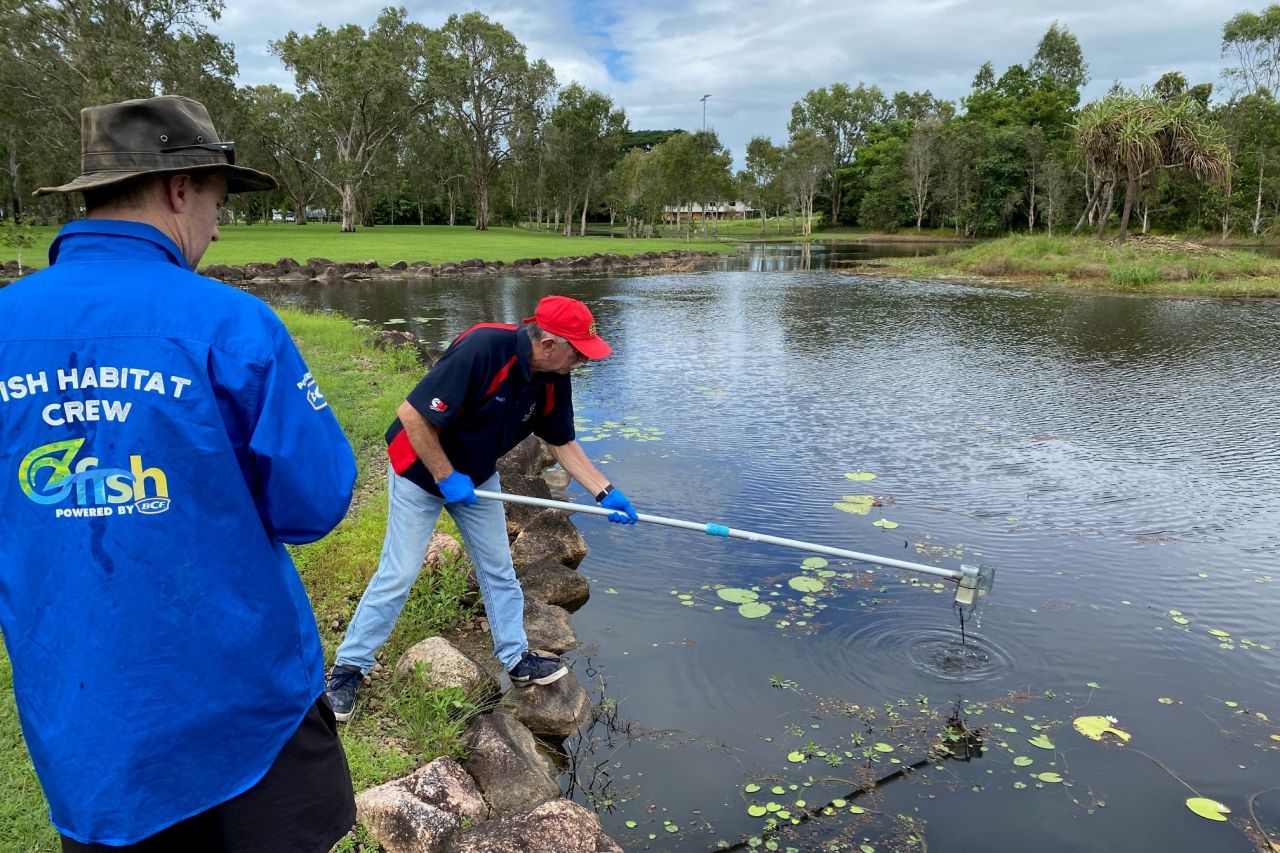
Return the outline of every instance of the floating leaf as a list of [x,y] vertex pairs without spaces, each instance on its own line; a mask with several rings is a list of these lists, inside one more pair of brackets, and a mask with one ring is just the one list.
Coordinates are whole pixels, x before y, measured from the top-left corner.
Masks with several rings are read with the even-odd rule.
[[874,497],[870,495],[844,495],[842,502],[834,502],[833,506],[843,511],[857,514],[866,515],[870,510],[874,504]]
[[863,807],[856,805],[850,805],[848,810],[852,814],[862,814],[866,811]]
[[1172,621],[1180,625],[1186,625],[1190,624],[1190,620],[1184,617],[1180,616],[1173,616]]
[[819,569],[824,568],[828,565],[828,561],[821,557],[808,557],[802,562],[802,566],[807,569]]
[[1116,727],[1114,719],[1107,716],[1079,716],[1073,722],[1073,726],[1080,734],[1097,741],[1102,741],[1105,734],[1111,734],[1125,742],[1130,741],[1131,734]]
[[721,599],[738,604],[742,604],[755,601],[758,597],[756,592],[750,590],[737,588],[723,588],[717,590],[717,594]]
[[1208,633],[1216,637],[1222,638],[1226,638],[1230,637],[1229,633],[1220,629],[1209,629]]
[[678,825],[668,823],[665,826],[666,831],[670,833],[674,833],[678,831]]
[[761,790],[761,786],[755,783],[750,783],[743,787],[746,793],[753,793],[757,792]]
[[861,472],[852,472],[844,474],[846,478],[853,481],[868,481],[876,479],[875,473]]
[[873,525],[885,529],[894,529],[898,527],[898,523],[883,518],[873,522]]
[[882,742],[878,742],[873,746],[877,752],[884,753],[890,753],[894,751],[894,747],[888,743]]
[[1018,756],[1013,759],[1013,764],[1016,766],[1028,766],[1034,763],[1034,760],[1029,757],[1023,756]]
[[1054,749],[1055,747],[1051,740],[1046,736],[1042,734],[1028,740],[1028,742],[1032,745],[1042,749]]
[[624,824],[629,828],[633,829],[638,826],[637,822],[633,820],[629,820]]
[[1193,797],[1186,800],[1186,806],[1194,813],[1206,819],[1216,821],[1227,821],[1225,815],[1230,813],[1230,809],[1221,803],[1211,799],[1202,797]]
[[1167,611],[1168,615],[1172,617],[1180,616],[1182,615],[1181,611],[1171,609]]
[[1055,772],[1048,771],[1038,774],[1032,774],[1034,778],[1036,778],[1043,782],[1050,783],[1059,783],[1063,781],[1063,777]]
[[786,790],[782,785],[776,785],[771,788],[771,792],[776,795],[780,795],[785,794]]
[[799,751],[792,751],[787,755],[787,760],[794,763],[800,763],[806,760],[803,753]]
[[743,617],[751,619],[760,618],[769,614],[773,608],[769,605],[761,602],[748,602],[738,606],[738,611]]
[[1172,698],[1166,697],[1160,697],[1156,700],[1162,704],[1171,705],[1176,701]]
[[790,578],[787,585],[798,591],[808,593],[820,591],[825,588],[825,584],[820,580],[816,578],[802,575]]

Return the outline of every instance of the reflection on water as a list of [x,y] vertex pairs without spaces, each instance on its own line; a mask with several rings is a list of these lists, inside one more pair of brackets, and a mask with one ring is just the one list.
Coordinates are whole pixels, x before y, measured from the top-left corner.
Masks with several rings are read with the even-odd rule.
[[741,246],[719,264],[720,269],[758,271],[798,271],[831,270],[852,267],[872,259],[886,257],[917,257],[935,254],[957,246],[970,245],[962,241],[943,242],[931,241],[915,242],[905,240],[892,242],[832,242],[754,243]]
[[[527,317],[541,296],[557,291],[588,300],[616,354],[575,378],[575,411],[593,423],[623,421],[661,439],[639,442],[619,429],[584,445],[641,510],[956,568],[962,560],[998,566],[998,583],[972,633],[973,652],[960,651],[950,592],[885,569],[832,563],[821,592],[800,594],[787,581],[805,571],[796,552],[651,526],[624,529],[586,517],[577,522],[592,549],[580,569],[592,582],[593,598],[573,619],[619,717],[691,738],[681,750],[648,740],[597,756],[619,792],[603,823],[628,848],[703,850],[761,831],[741,787],[748,780],[852,775],[867,745],[825,748],[864,724],[841,717],[840,706],[879,709],[872,727],[886,725],[886,708],[945,707],[958,698],[997,728],[982,759],[939,771],[932,785],[894,785],[875,813],[916,815],[931,850],[1133,850],[1140,826],[1145,850],[1248,850],[1240,831],[1195,817],[1182,806],[1189,786],[1246,814],[1246,799],[1280,779],[1280,731],[1251,712],[1280,721],[1280,630],[1277,626],[1280,495],[1280,389],[1270,370],[1280,355],[1280,301],[1158,299],[1037,293],[779,269],[764,251],[741,266],[706,272],[633,278],[451,280],[299,287],[270,294],[410,331],[431,344],[446,341],[472,323]],[[1076,714],[1114,715],[1133,737],[1130,748],[1106,747],[1073,732]],[[755,588],[771,614],[750,620],[716,596],[717,586]],[[850,494],[873,497],[865,515],[835,509]],[[827,753],[798,764],[787,757],[808,740]],[[902,826],[873,823],[857,831],[874,843]],[[1029,776],[1045,771],[1062,775],[1062,784]],[[813,245],[809,265],[833,255]],[[1133,749],[1158,759],[1181,783]],[[1043,732],[1053,748],[1028,743]]]

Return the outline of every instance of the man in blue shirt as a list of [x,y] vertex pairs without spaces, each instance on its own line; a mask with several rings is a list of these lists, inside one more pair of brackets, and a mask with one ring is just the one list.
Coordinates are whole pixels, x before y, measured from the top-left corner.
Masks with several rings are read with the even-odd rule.
[[0,616],[23,733],[65,850],[327,851],[355,821],[351,783],[331,712],[323,700],[323,653],[309,601],[284,545],[320,539],[345,516],[356,472],[351,447],[279,318],[261,301],[192,271],[211,241],[218,239],[217,216],[227,193],[271,189],[275,179],[234,163],[234,143],[220,141],[203,106],[186,98],[166,96],[82,110],[82,174],[72,182],[38,192],[84,192],[88,218],[67,224],[50,247],[50,267],[0,290],[0,512]]
[[575,366],[610,355],[611,347],[598,336],[591,312],[583,302],[562,296],[546,296],[522,326],[483,323],[465,331],[407,397],[387,433],[389,516],[380,564],[356,609],[327,680],[326,691],[338,720],[350,716],[362,677],[372,668],[376,651],[388,638],[421,567],[438,514],[447,507],[459,529],[476,572],[497,656],[517,686],[547,685],[568,672],[559,658],[531,654],[523,624],[524,596],[513,567],[502,504],[478,500],[474,490],[500,491],[497,460],[531,433],[545,440],[564,469],[604,506],[615,511],[608,516],[613,522],[634,524],[638,518],[628,499],[591,463],[574,436],[570,373]]

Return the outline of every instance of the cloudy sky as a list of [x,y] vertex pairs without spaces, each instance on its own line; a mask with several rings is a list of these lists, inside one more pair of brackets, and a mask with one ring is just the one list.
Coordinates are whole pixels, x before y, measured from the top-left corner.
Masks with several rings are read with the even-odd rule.
[[[1266,2],[1230,0],[1222,6],[1202,0],[1064,0],[1052,4],[1027,0],[898,0],[872,3],[829,0],[478,0],[467,5],[426,2],[405,2],[411,19],[436,28],[452,13],[479,10],[506,27],[527,47],[531,58],[546,58],[562,85],[574,80],[608,94],[626,110],[632,129],[701,128],[705,95],[706,121],[740,161],[748,138],[762,133],[784,142],[791,104],[810,90],[836,82],[877,84],[884,92],[925,90],[954,101],[965,94],[979,66],[989,59],[999,74],[1011,64],[1028,61],[1042,35],[1055,20],[1078,37],[1092,74],[1084,98],[1102,95],[1114,79],[1134,88],[1152,83],[1167,70],[1180,70],[1192,82],[1222,84],[1220,46],[1223,23],[1238,12],[1262,10]],[[274,83],[289,89],[293,80],[266,45],[290,31],[309,33],[322,24],[333,29],[349,22],[369,27],[387,2],[370,0],[278,0],[269,3],[228,0],[224,15],[210,29],[235,45],[242,84]]]

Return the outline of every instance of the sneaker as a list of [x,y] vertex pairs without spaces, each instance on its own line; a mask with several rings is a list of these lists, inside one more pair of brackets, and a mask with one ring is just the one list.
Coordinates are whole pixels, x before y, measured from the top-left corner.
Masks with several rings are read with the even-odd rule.
[[354,708],[357,691],[363,682],[363,675],[359,667],[344,665],[334,665],[327,676],[325,688],[325,693],[337,721],[345,721],[350,717]]
[[542,657],[526,651],[516,666],[509,671],[509,677],[516,686],[547,685],[557,681],[569,671],[558,657]]

